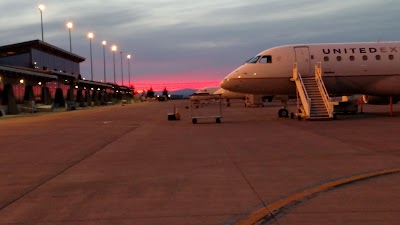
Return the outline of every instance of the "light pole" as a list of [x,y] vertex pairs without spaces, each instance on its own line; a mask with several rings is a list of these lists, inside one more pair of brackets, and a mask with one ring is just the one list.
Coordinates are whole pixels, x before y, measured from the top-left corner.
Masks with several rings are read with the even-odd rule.
[[123,53],[121,50],[120,54],[121,62],[121,73],[122,85],[123,87],[124,83],[123,80],[124,82],[123,77],[123,60],[122,53]]
[[91,32],[89,32],[87,36],[88,36],[90,43],[90,51],[91,67],[91,81],[93,81],[93,70],[92,55],[92,48],[91,41],[94,37],[94,34]]
[[107,43],[105,40],[103,42],[102,40],[103,51],[103,55],[104,69],[104,83],[106,83],[106,66],[105,51],[105,47]]
[[46,7],[42,4],[41,3],[38,7],[39,11],[40,11],[41,19],[41,27],[42,41],[44,41],[43,28],[43,19],[42,14],[45,8]]
[[117,46],[115,45],[114,44],[111,48],[111,49],[113,53],[113,57],[114,71],[114,84],[116,84],[116,77],[115,62],[115,51],[117,51]]
[[128,67],[128,79],[129,87],[131,87],[130,74],[130,63],[131,55],[129,54],[127,55]]
[[73,23],[72,22],[68,22],[66,25],[69,31],[69,36],[70,48],[70,52],[72,52],[72,48],[71,35],[71,30],[73,27]]

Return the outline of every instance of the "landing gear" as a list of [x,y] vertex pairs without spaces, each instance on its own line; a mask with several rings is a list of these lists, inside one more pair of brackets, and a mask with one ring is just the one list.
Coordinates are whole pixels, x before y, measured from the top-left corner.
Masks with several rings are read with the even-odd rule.
[[289,113],[287,109],[285,108],[281,109],[278,111],[278,116],[281,117],[289,117]]
[[282,107],[283,108],[279,109],[278,113],[278,117],[289,117],[289,113],[287,109],[286,110],[287,104],[288,99],[286,98],[285,98],[281,100]]

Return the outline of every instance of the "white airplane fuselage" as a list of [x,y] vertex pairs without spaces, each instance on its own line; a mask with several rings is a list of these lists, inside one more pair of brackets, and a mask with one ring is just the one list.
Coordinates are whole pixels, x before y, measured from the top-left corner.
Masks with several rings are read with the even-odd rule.
[[329,94],[334,95],[348,95],[359,94],[379,96],[400,96],[400,42],[366,42],[361,43],[322,44],[294,45],[281,46],[265,50],[229,74],[221,83],[221,87],[230,91],[250,94],[273,95],[296,95],[296,90],[295,83],[290,80],[293,74],[293,66],[296,62],[298,66],[298,70],[302,77],[315,76],[315,64],[321,61],[322,69],[322,77]]

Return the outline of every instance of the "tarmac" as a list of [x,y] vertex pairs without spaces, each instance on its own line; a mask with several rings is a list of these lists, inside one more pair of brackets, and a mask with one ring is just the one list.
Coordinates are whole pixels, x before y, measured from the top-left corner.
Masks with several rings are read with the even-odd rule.
[[[163,102],[148,102],[100,107],[74,111],[0,117],[0,224],[71,225],[104,225],[108,224],[139,225],[232,225],[242,223],[260,210],[266,212],[262,219],[252,224],[300,225],[324,224],[335,225],[383,225],[400,223],[400,173],[385,174],[321,189],[314,193],[307,192],[325,185],[361,175],[400,168],[400,104],[393,105],[394,116],[389,117],[389,106],[364,105],[363,114],[349,115],[339,115],[335,121],[300,121],[293,119],[277,117],[279,102],[266,103],[264,107],[246,108],[242,102],[233,102],[230,107],[223,106],[222,123],[216,123],[214,118],[199,119],[198,124],[192,124],[188,99]],[[196,115],[219,115],[218,106],[212,104],[193,109]],[[301,196],[295,202],[275,211],[267,207],[294,196]],[[167,116],[175,108],[179,110],[181,121],[168,121]],[[294,104],[288,108],[294,110]]]

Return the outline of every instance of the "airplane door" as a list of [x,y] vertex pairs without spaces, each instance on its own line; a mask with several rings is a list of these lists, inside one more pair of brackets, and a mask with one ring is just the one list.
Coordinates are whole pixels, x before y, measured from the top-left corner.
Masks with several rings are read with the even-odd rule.
[[297,63],[298,67],[298,70],[302,76],[311,76],[310,71],[311,66],[310,65],[310,59],[309,48],[306,46],[302,47],[296,47],[294,48],[295,52],[295,59]]

